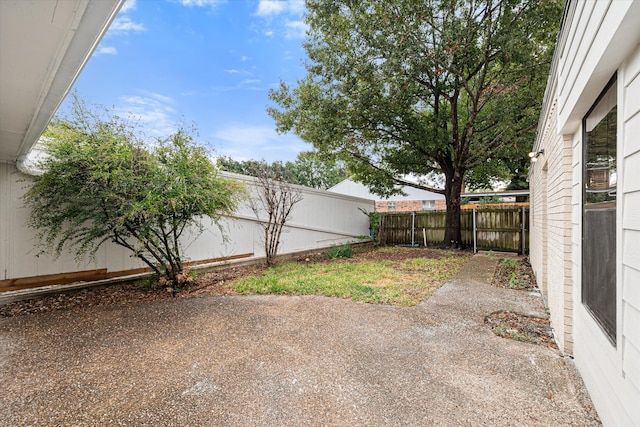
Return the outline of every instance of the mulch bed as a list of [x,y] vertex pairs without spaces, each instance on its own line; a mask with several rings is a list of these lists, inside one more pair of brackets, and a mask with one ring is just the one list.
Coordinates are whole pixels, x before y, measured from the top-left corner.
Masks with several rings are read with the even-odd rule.
[[231,293],[229,289],[224,286],[226,282],[245,275],[256,274],[264,269],[261,265],[228,268],[200,275],[195,283],[185,286],[180,292],[174,293],[164,288],[146,288],[138,282],[130,282],[66,291],[58,293],[15,302],[0,306],[0,317],[8,317],[76,308],[86,309],[92,307],[110,305],[125,305],[148,301],[158,301],[176,298],[192,297],[205,294],[221,295]]
[[[137,282],[123,283],[68,291],[21,301],[13,302],[0,307],[0,317],[8,317],[76,308],[85,309],[96,306],[115,305],[125,305],[149,301],[158,301],[176,298],[186,298],[204,295],[222,295],[235,293],[225,285],[230,281],[240,277],[259,274],[265,269],[265,265],[249,265],[222,269],[199,275],[195,283],[186,285],[178,293],[169,292],[163,288],[145,288]],[[401,261],[410,258],[440,258],[447,255],[441,251],[427,248],[415,248],[399,251],[380,249],[372,245],[355,245],[353,257],[331,260],[327,258],[326,251],[293,258],[293,262],[308,263],[374,261],[388,260]]]
[[536,288],[536,284],[530,262],[529,262],[528,258],[517,259],[511,258],[505,258],[499,262],[492,282],[493,286],[515,289],[531,289]]
[[524,342],[543,345],[548,347],[557,349],[549,319],[525,315],[508,311],[498,311],[485,316],[485,322],[492,330],[496,335]]
[[[553,332],[550,323],[550,319],[532,316],[506,311],[498,311],[485,316],[485,322],[496,335],[520,341],[543,345],[552,348],[558,348],[553,336]],[[528,291],[537,288],[530,262],[527,257],[522,259],[504,259],[499,262],[492,282],[492,286]]]

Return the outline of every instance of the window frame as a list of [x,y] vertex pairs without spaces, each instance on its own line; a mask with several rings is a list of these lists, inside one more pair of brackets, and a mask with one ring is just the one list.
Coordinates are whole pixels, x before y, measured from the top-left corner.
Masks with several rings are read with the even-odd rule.
[[[422,200],[422,210],[424,211],[428,211],[435,210],[435,200]],[[428,204],[429,204],[429,206],[425,206]]]
[[[616,112],[616,123],[614,137],[616,172],[618,160],[618,138],[617,125],[619,121],[617,90],[617,72],[609,81],[582,119],[582,160],[581,164],[582,172],[582,198],[580,207],[582,216],[581,253],[581,303],[600,328],[613,347],[617,347],[617,333],[618,299],[616,271],[617,259],[616,249],[617,215],[618,204],[616,191],[618,186],[617,181],[613,192],[615,196],[612,207],[609,199],[602,207],[596,202],[588,200],[588,183],[593,182],[594,175],[589,176],[588,160],[590,145],[589,136],[615,108]],[[597,223],[597,220],[588,219],[587,216],[611,214],[612,209],[614,217],[613,224],[613,253],[603,253],[602,257],[613,263],[605,266],[593,267],[594,261],[590,256],[594,248],[588,245],[600,245],[600,248],[606,248],[608,242],[610,247],[612,242],[605,239],[599,241],[589,233],[594,233],[591,222]],[[605,97],[610,96],[610,90],[614,90],[615,103],[589,132],[588,130],[587,121],[598,107]],[[596,271],[600,268],[606,269],[606,267],[613,268],[613,278],[611,282],[599,287],[598,292],[594,289],[593,276],[590,272]],[[597,298],[604,293],[606,303]],[[607,307],[601,307],[608,303],[611,314],[607,315]],[[610,226],[612,221],[606,223],[606,219],[599,219]],[[612,189],[610,181],[606,190]],[[610,135],[607,131],[607,141]],[[611,273],[605,276],[611,278]],[[600,229],[607,229],[601,225]],[[613,261],[609,260],[612,254]],[[599,186],[603,182],[597,182]],[[605,236],[611,236],[610,232]]]

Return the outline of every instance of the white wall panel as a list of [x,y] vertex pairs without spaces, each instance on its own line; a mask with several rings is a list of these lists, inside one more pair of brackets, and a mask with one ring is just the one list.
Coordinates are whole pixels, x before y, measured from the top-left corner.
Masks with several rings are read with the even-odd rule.
[[[622,191],[625,193],[629,193],[637,191],[640,191],[640,177],[638,173],[640,170],[640,151],[639,151],[623,159]],[[635,136],[629,135],[629,139]]]
[[616,348],[611,345],[589,313],[579,304],[574,308],[575,330],[575,361],[600,417],[605,426],[635,426],[640,418],[640,407],[637,403],[638,390],[627,380],[622,376],[622,362],[618,356]]
[[623,218],[622,229],[630,229],[640,231],[640,191],[636,191],[632,193],[628,193],[624,195],[623,212]]
[[[623,156],[629,156],[634,153],[640,152],[640,137],[638,137],[640,134],[640,113],[636,112],[637,113],[628,119],[624,124],[624,135],[630,136],[626,140],[626,142],[623,147]],[[637,97],[640,99],[640,96]],[[638,80],[640,81],[640,77]]]
[[[632,116],[636,115],[640,110],[640,96],[625,96],[623,111],[623,119],[626,123]],[[636,75],[631,81],[624,89],[625,93],[630,94],[636,94],[640,93],[640,78]],[[640,22],[637,24],[640,25]],[[627,74],[625,71],[625,75]]]
[[627,380],[632,384],[633,388],[640,390],[640,364],[636,362],[640,359],[640,350],[632,343],[625,343],[623,354],[623,371]]
[[[630,343],[637,348],[640,348],[640,328],[637,326],[640,325],[640,312],[634,307],[629,304],[625,304],[623,311],[623,330],[622,332],[625,339],[624,347]],[[637,363],[640,359],[640,357],[634,361]],[[640,387],[640,382],[635,383]]]
[[626,230],[623,236],[623,256],[622,261],[624,264],[637,270],[640,270],[640,231]]
[[623,82],[624,86],[627,88],[634,79],[638,79],[640,72],[640,45],[637,45],[635,52],[631,56],[627,63],[626,70]]
[[[29,177],[18,172],[14,165],[0,163],[0,280],[21,278],[106,268],[110,273],[146,267],[139,259],[130,256],[132,252],[108,241],[98,251],[94,260],[85,257],[77,262],[72,254],[64,252],[57,260],[46,254],[36,258],[36,232],[28,227],[26,223],[29,213],[22,205],[21,197],[29,183]],[[373,201],[302,187],[296,187],[303,194],[303,200],[294,207],[290,224],[283,232],[279,254],[322,248],[335,244],[358,241],[355,236],[368,235],[368,219],[358,208],[370,211],[375,210]],[[186,257],[195,262],[243,254],[253,254],[264,257],[261,231],[253,213],[245,204],[238,208],[239,218],[222,218],[223,230],[229,240],[225,242],[218,227],[207,219],[203,220],[204,232],[200,235],[187,231],[182,240]],[[232,175],[237,179],[250,183],[252,178]]]
[[[625,265],[623,268],[623,282],[629,285],[623,288],[623,300],[637,309],[640,309],[640,270],[636,269],[630,267]],[[635,326],[640,329],[640,324]]]
[[[548,159],[548,184],[543,185],[542,170],[534,165],[529,175],[532,194],[546,192],[547,198],[532,197],[532,212],[538,212],[546,199],[547,207],[542,213],[546,218],[536,218],[536,223],[547,224],[548,239],[531,238],[532,264],[536,272],[547,269],[549,292],[548,302],[552,319],[556,319],[563,309],[567,327],[572,326],[573,355],[597,409],[605,425],[640,425],[640,322],[640,2],[629,0],[571,0],[568,4],[568,14],[556,53],[557,66],[554,70],[557,86],[547,88],[546,106],[557,97],[557,135],[573,135],[571,173],[560,176],[565,164],[557,160],[556,156],[568,157],[568,152],[559,152],[560,142],[553,134],[539,133],[534,147],[544,148]],[[617,287],[618,341],[613,346],[597,323],[581,303],[582,187],[582,167],[581,120],[616,71],[618,78],[618,148]],[[569,275],[565,265],[555,261],[566,255],[562,247],[569,248],[571,263]],[[563,201],[563,187],[570,187],[571,208],[569,213]],[[563,288],[573,299],[562,307],[557,298]],[[571,235],[562,233],[563,218],[571,221]],[[561,281],[562,275],[569,276],[570,289]],[[556,120],[552,117],[542,117],[546,125]],[[532,225],[532,236],[537,232]],[[565,244],[567,236],[571,243]]]
[[607,82],[628,56],[628,51],[637,47],[637,40],[640,35],[640,3],[632,0],[606,0],[601,1],[579,1],[576,11],[583,9],[579,15],[574,16],[571,26],[576,28],[564,49],[560,64],[558,97],[561,101],[560,106],[558,128],[561,133],[571,133],[575,132],[581,120]]

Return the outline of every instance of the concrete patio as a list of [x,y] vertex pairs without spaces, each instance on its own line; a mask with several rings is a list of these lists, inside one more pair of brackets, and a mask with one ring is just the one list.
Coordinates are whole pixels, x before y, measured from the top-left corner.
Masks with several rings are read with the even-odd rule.
[[323,297],[251,296],[202,297],[164,302],[65,311],[0,319],[0,341],[1,425],[251,425],[270,426],[293,425],[498,425],[600,425],[573,365],[553,349],[496,337],[484,324],[484,315],[497,310],[511,310],[527,314],[545,315],[539,295],[489,286],[497,259],[477,254],[451,282],[422,304],[412,308],[372,305]]

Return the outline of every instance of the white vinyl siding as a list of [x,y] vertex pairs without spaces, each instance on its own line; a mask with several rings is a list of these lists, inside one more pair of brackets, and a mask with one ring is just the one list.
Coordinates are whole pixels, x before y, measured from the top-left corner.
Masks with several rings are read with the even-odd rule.
[[[622,123],[623,151],[621,229],[622,239],[621,246],[622,260],[620,285],[622,292],[622,329],[621,333],[623,342],[622,355],[622,370],[626,378],[636,389],[640,401],[640,236],[640,96],[640,47],[637,47],[622,74],[622,89],[623,97]],[[636,420],[640,423],[640,409]]]
[[[574,270],[575,308],[574,318],[575,360],[600,415],[605,425],[632,425],[640,423],[640,408],[637,404],[640,399],[640,339],[638,325],[640,321],[640,307],[633,297],[640,282],[632,279],[640,273],[640,227],[635,217],[640,210],[640,152],[635,131],[640,126],[638,74],[640,70],[640,49],[636,48],[631,55],[611,73],[618,71],[618,188],[619,194],[616,232],[617,236],[617,347],[612,347],[597,323],[581,304],[580,284],[581,280],[581,243],[582,217],[576,214],[573,229],[580,232],[573,236],[574,252]],[[574,209],[580,210],[580,194],[582,186],[580,177],[579,185],[574,193]],[[575,134],[577,142],[576,151],[582,153],[581,128]],[[580,173],[583,165],[575,163],[574,180]],[[619,6],[615,1],[607,11]],[[620,7],[627,6],[622,1]]]
[[[572,355],[604,425],[640,425],[640,300],[640,2],[629,0],[573,0],[568,3],[567,16],[556,52],[556,61],[545,98],[545,110],[534,147],[545,150],[544,165],[539,161],[531,167],[530,182],[532,194],[531,261],[539,283],[547,297],[553,326],[562,350]],[[582,197],[583,187],[582,168],[583,146],[581,121],[611,78],[617,73],[618,108],[617,132],[617,155],[618,201],[616,223],[616,314],[617,346],[613,346],[597,323],[582,304]]]

